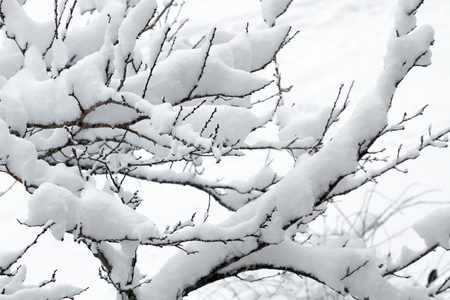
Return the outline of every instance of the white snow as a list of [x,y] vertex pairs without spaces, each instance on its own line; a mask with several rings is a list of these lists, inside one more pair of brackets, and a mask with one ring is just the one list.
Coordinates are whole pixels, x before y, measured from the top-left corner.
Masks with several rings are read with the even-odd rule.
[[79,9],[88,11],[97,6],[99,13],[94,15],[92,19],[88,22],[77,25],[73,24],[68,32],[65,42],[67,49],[67,56],[70,61],[74,63],[88,55],[98,51],[104,43],[105,35],[113,42],[117,42],[117,30],[124,18],[125,14],[126,6],[122,1],[114,0],[107,1],[83,1],[78,7]]
[[[192,50],[181,49],[174,52],[166,59],[158,63],[153,71],[147,90],[146,99],[155,104],[161,103],[162,99],[172,104],[176,104],[188,97],[190,92],[193,91],[192,96],[211,96],[215,95],[236,96],[247,95],[268,85],[271,81],[249,72],[261,69],[271,60],[274,54],[280,47],[290,29],[289,25],[275,28],[252,34],[238,36],[226,43],[212,46],[200,82],[196,82],[201,74],[208,45],[204,44],[200,49]],[[128,78],[125,83],[124,90],[142,95],[150,70]],[[263,42],[268,39],[275,41],[268,46]],[[249,66],[249,56],[251,61]]]
[[40,23],[35,21],[30,18],[19,3],[15,0],[6,0],[2,2],[2,12],[6,20],[6,31],[8,35],[14,38],[22,50],[26,50],[29,45],[36,45],[40,53],[44,53],[49,46],[53,37],[54,25],[53,21],[48,21]]
[[[119,47],[121,50],[121,54],[125,56],[132,52],[134,48],[136,41],[138,37],[145,27],[149,22],[155,11],[156,7],[156,0],[141,0],[138,4],[129,11],[126,16],[119,28],[118,33]],[[119,59],[124,59],[121,56]]]
[[76,197],[70,192],[68,190],[50,183],[43,183],[40,187],[33,195],[30,199],[29,204],[29,214],[26,222],[32,225],[40,225],[45,224],[49,221],[56,223],[51,226],[51,231],[55,239],[62,240],[67,229],[72,231],[79,222],[79,218],[76,203]]
[[53,42],[52,50],[52,54],[53,58],[51,66],[52,68],[52,73],[53,77],[58,75],[60,70],[65,66],[68,60],[67,53],[67,49],[65,44],[59,39],[58,39]]
[[28,218],[25,222],[30,225],[41,225],[51,221],[55,223],[51,228],[52,234],[59,240],[63,239],[65,231],[74,231],[76,228],[75,236],[77,231],[95,240],[122,239],[137,239],[138,236],[146,238],[158,236],[158,232],[153,224],[143,215],[123,204],[112,196],[105,192],[99,190],[88,184],[83,190],[80,199],[67,190],[61,187],[49,183],[45,183],[40,186],[29,200],[29,213]]
[[271,28],[275,23],[276,18],[283,14],[287,9],[293,0],[261,0],[262,15],[264,19],[264,20]]
[[8,156],[8,167],[10,171],[17,176],[19,176],[28,184],[40,185],[45,182],[50,182],[63,185],[73,193],[77,193],[82,186],[81,180],[74,168],[69,168],[61,164],[54,166],[49,166],[46,162],[37,159],[37,154],[34,145],[30,142],[9,134],[8,129],[3,120],[0,120],[0,151],[4,157]]
[[[245,146],[250,132],[268,122],[274,109],[262,115],[251,109],[249,95],[271,84],[270,74],[263,69],[284,44],[291,29],[288,25],[275,26],[276,20],[291,4],[291,0],[263,0],[261,4],[264,20],[270,28],[255,32],[250,24],[249,32],[233,33],[214,31],[217,36],[208,35],[195,50],[187,40],[175,44],[169,56],[168,45],[160,47],[171,29],[167,25],[135,44],[156,9],[156,0],[134,1],[127,11],[125,1],[80,0],[78,6],[82,13],[97,8],[87,25],[75,24],[67,32],[67,40],[55,39],[47,55],[43,57],[53,38],[54,22],[39,23],[31,20],[15,0],[3,0],[2,5],[7,32],[24,51],[23,55],[13,40],[3,37],[0,55],[0,158],[2,169],[21,179],[31,193],[26,224],[37,226],[51,225],[50,231],[57,240],[62,240],[67,232],[99,242],[92,246],[104,254],[112,266],[111,279],[123,287],[129,283],[132,259],[140,243],[171,243],[184,249],[166,263],[149,282],[139,288],[140,298],[175,299],[180,290],[196,282],[226,262],[233,262],[221,270],[222,274],[254,265],[293,269],[324,282],[335,290],[357,297],[375,299],[428,299],[426,288],[397,287],[381,276],[375,251],[364,247],[362,240],[342,238],[324,247],[302,245],[289,239],[297,233],[296,222],[301,222],[303,230],[327,205],[316,206],[324,197],[332,184],[346,176],[332,192],[336,193],[359,185],[396,164],[395,160],[387,162],[383,168],[369,170],[360,176],[354,176],[360,153],[388,124],[388,111],[398,84],[413,65],[428,65],[431,61],[430,45],[434,39],[434,31],[428,24],[413,30],[417,23],[412,11],[421,0],[401,0],[384,61],[384,68],[374,86],[343,120],[332,139],[326,139],[319,152],[300,151],[291,153],[296,165],[282,178],[268,163],[244,180],[220,180],[224,175],[218,171],[217,181],[204,175],[199,160],[213,158],[219,164],[223,156],[230,153],[232,145]],[[217,224],[190,220],[177,222],[182,229],[161,233],[145,209],[136,211],[137,204],[127,203],[134,193],[122,190],[115,195],[109,180],[101,190],[92,179],[83,179],[73,162],[56,163],[72,150],[80,157],[84,155],[83,142],[96,141],[99,151],[111,148],[107,139],[123,137],[123,148],[107,155],[106,161],[112,177],[129,163],[143,163],[142,167],[130,168],[128,175],[159,182],[203,187],[207,198],[208,190],[215,188],[225,205],[235,210],[227,220]],[[331,110],[329,106],[303,105],[299,91],[288,99],[300,105],[279,107],[275,114],[280,130],[278,140],[269,146],[264,142],[251,144],[279,150],[292,142],[299,147],[313,146],[320,139]],[[430,247],[436,244],[449,249],[450,209],[446,207],[435,211],[414,225],[414,229]],[[0,282],[0,287],[6,287],[6,297],[55,299],[64,293],[75,294],[82,290],[68,285],[37,288],[23,285],[27,269],[23,266],[10,282]],[[76,135],[81,143],[54,155],[53,165],[37,157],[67,144],[71,136],[69,131],[81,128],[76,120],[92,126]],[[179,172],[176,162],[171,170],[145,166],[175,160],[186,160],[198,155],[198,159],[185,165],[196,170]],[[6,266],[19,252],[5,252],[0,252],[0,266]],[[397,159],[412,159],[419,156],[420,149],[414,148],[401,154]],[[404,248],[403,262],[414,256],[414,251]],[[126,131],[119,125],[143,118]],[[145,157],[139,160],[131,150],[140,147]],[[433,134],[423,142],[441,147],[445,144],[433,141]],[[131,60],[145,64],[138,70],[132,70]],[[309,74],[311,80],[320,81],[321,77]],[[245,155],[245,151],[233,151],[232,155]],[[37,127],[32,133],[28,127],[31,123]],[[391,129],[400,130],[404,125],[394,125]],[[255,252],[262,242],[266,248]],[[139,284],[139,274],[131,284]],[[203,214],[204,218],[213,214],[209,211]],[[157,199],[158,195],[151,194],[148,198]],[[294,72],[303,72],[300,65]],[[61,128],[47,128],[56,124]],[[92,157],[83,163],[92,163]]]
[[450,206],[446,206],[435,210],[418,221],[413,225],[414,229],[425,242],[428,247],[438,244],[444,248],[449,249],[450,247],[449,241],[450,237]]

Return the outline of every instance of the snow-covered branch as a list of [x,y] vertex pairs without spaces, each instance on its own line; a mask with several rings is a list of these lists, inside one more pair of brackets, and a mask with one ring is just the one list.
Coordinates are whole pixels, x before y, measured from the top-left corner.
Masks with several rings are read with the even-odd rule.
[[[47,230],[59,241],[69,234],[99,261],[99,277],[112,286],[123,299],[178,299],[206,285],[247,271],[267,268],[287,271],[310,278],[340,294],[363,299],[423,299],[449,289],[448,279],[432,292],[425,287],[414,287],[410,280],[402,288],[389,282],[391,276],[413,264],[438,247],[448,249],[449,225],[439,227],[428,218],[413,227],[427,243],[425,250],[413,254],[395,264],[382,267],[376,252],[348,240],[337,247],[325,247],[316,242],[308,226],[323,215],[335,197],[345,195],[414,159],[427,147],[447,147],[449,127],[435,131],[430,125],[427,137],[419,137],[419,145],[404,151],[401,141],[395,156],[390,157],[381,139],[388,135],[401,133],[406,126],[424,113],[425,107],[409,117],[406,112],[398,123],[389,124],[388,115],[399,85],[414,66],[429,66],[434,35],[433,29],[428,24],[417,28],[415,15],[423,0],[399,0],[393,33],[388,42],[384,66],[373,88],[351,109],[349,103],[354,83],[345,91],[342,84],[333,103],[314,115],[303,114],[286,96],[293,86],[286,88],[278,54],[299,32],[292,33],[291,26],[277,23],[278,18],[290,10],[292,0],[262,0],[261,7],[266,29],[228,33],[219,28],[204,30],[196,43],[184,28],[189,21],[180,18],[184,2],[175,0],[106,1],[54,0],[51,21],[39,22],[28,16],[25,1],[3,0],[0,4],[0,27],[5,38],[0,53],[17,58],[0,71],[0,170],[24,185],[30,195],[28,217],[23,223],[31,227],[42,226],[42,231],[28,247],[12,254],[0,254],[0,275],[18,284],[3,287],[3,294],[25,297],[32,291],[53,300],[57,293],[72,298],[86,290],[69,286],[55,286],[56,274],[39,286],[30,288],[23,285],[26,267],[10,270]],[[135,181],[149,189],[156,183],[169,187],[192,187],[201,192],[191,197],[206,202],[207,210],[202,219],[194,212],[191,218],[176,220],[172,227],[159,224],[143,205],[162,202],[156,194],[148,195],[137,190]],[[146,261],[139,254],[155,247],[180,250],[153,277],[140,273]],[[287,166],[280,153],[290,156],[292,167],[281,173],[270,162],[277,159]],[[210,222],[212,207],[227,210],[227,220]],[[433,217],[447,224],[446,213],[434,212]],[[252,155],[265,158],[261,164],[252,164]],[[382,223],[393,215],[389,214],[378,220]]]

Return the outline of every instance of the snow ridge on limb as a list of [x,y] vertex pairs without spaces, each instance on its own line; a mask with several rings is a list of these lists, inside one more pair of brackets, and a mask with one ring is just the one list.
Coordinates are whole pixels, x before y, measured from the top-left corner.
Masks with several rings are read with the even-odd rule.
[[[358,159],[366,159],[369,148],[380,137],[388,132],[387,113],[393,100],[396,89],[411,69],[416,66],[426,66],[431,64],[431,52],[430,47],[434,41],[434,31],[430,25],[424,25],[419,28],[415,28],[416,18],[410,7],[415,7],[414,13],[424,1],[415,1],[416,6],[412,5],[412,1],[400,1],[397,10],[394,33],[388,41],[387,50],[384,60],[384,69],[379,76],[376,85],[360,102],[357,109],[346,126],[349,133],[359,142]],[[416,158],[425,147],[433,145],[433,141],[439,142],[449,130],[443,130],[438,134],[430,135],[430,140],[425,144],[422,140],[418,147],[400,153],[401,145],[396,158],[379,169],[368,170],[364,175],[353,177],[345,176],[336,183],[336,195],[343,193],[338,190],[350,191],[394,168],[405,161]],[[360,129],[354,130],[359,125]],[[320,199],[326,199],[325,195]],[[399,32],[404,32],[403,36]]]
[[428,247],[433,247],[433,245],[438,245],[446,249],[450,249],[449,238],[450,240],[450,223],[448,219],[448,216],[450,212],[450,207],[448,206],[435,210],[414,224],[413,228],[425,242]]
[[50,21],[40,23],[35,21],[30,18],[19,3],[15,0],[5,0],[0,3],[1,11],[0,16],[4,23],[6,28],[4,30],[7,36],[15,41],[18,47],[23,54],[28,50],[28,46],[34,45],[38,48],[40,53],[43,54],[47,48],[51,43],[54,29],[54,24]]
[[[167,58],[158,63],[155,67],[128,78],[122,90],[135,93],[146,89],[145,98],[154,104],[161,103],[161,99],[173,105],[182,104],[199,98],[219,96],[226,97],[244,97],[266,87],[271,81],[256,74],[254,72],[263,68],[272,61],[273,57],[281,48],[290,30],[290,26],[282,26],[272,29],[254,33],[236,35],[233,39],[226,43],[214,45],[212,41],[198,49],[184,49],[176,51]],[[269,46],[265,46],[268,39],[274,41]],[[172,87],[169,93],[166,87],[168,83]],[[151,71],[151,79],[147,80]],[[250,65],[247,65],[250,57]],[[201,77],[198,70],[201,70]]]
[[262,15],[264,20],[267,24],[269,27],[273,27],[275,24],[276,19],[280,16],[285,13],[289,6],[293,1],[294,0],[260,0],[261,1]]
[[316,280],[326,285],[336,292],[342,295],[349,294],[356,298],[368,298],[378,300],[394,298],[399,300],[418,299],[426,299],[426,291],[415,288],[408,290],[399,289],[394,285],[385,280],[375,262],[378,261],[374,249],[348,248],[331,248],[306,246],[290,240],[285,240],[281,243],[269,245],[260,251],[251,254],[220,271],[221,275],[234,276],[243,271],[256,268],[263,268],[285,270]]

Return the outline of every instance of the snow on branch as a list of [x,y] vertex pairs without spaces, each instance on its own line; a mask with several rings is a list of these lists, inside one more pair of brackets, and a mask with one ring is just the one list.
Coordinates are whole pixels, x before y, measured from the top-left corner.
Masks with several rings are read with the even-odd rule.
[[[11,270],[47,230],[58,241],[69,235],[98,261],[100,277],[124,299],[178,299],[213,282],[250,270],[277,269],[307,277],[345,296],[375,299],[425,299],[449,289],[448,280],[441,281],[440,287],[430,291],[407,279],[404,288],[392,284],[389,279],[438,247],[448,249],[449,226],[438,226],[447,219],[448,210],[437,211],[413,227],[428,245],[424,251],[414,253],[393,265],[380,266],[377,253],[352,240],[335,247],[326,247],[317,242],[309,225],[324,214],[336,196],[342,196],[418,157],[423,149],[447,147],[450,127],[439,130],[430,127],[415,147],[405,150],[402,143],[395,149],[397,156],[389,157],[381,139],[384,135],[401,133],[408,124],[424,113],[425,107],[412,116],[405,114],[399,122],[389,125],[387,117],[397,89],[412,67],[430,65],[434,31],[427,25],[416,28],[415,14],[423,0],[400,0],[396,12],[393,33],[388,42],[383,69],[374,86],[350,111],[349,101],[354,83],[349,86],[345,97],[344,85],[340,86],[335,101],[318,113],[309,114],[283,100],[291,88],[282,86],[282,72],[276,57],[296,34],[278,18],[290,9],[292,0],[261,0],[262,13],[268,29],[225,34],[220,27],[202,32],[203,37],[196,43],[184,28],[189,21],[180,17],[184,2],[174,0],[108,1],[54,0],[52,20],[42,23],[32,20],[17,0],[2,0],[0,4],[1,29],[6,37],[0,52],[15,55],[8,68],[0,69],[0,170],[24,185],[30,195],[28,216],[23,225],[43,228],[31,244],[17,253],[0,253],[0,276],[6,276],[8,282],[0,293],[22,297],[38,295],[51,299],[60,294],[72,298],[87,290],[65,285],[56,285],[56,274],[39,286],[30,288],[24,285],[26,266]],[[185,201],[205,202],[203,218],[195,211],[185,219],[181,217],[170,226],[155,221],[160,212],[148,211],[148,205],[165,205],[163,195],[137,191],[136,183],[147,190],[161,184],[170,193],[182,188]],[[140,273],[147,261],[140,259],[140,254],[155,248],[175,248],[180,250],[152,276]],[[293,163],[288,171],[279,172],[271,163],[277,159],[287,166],[281,155],[287,153]],[[227,219],[213,223],[212,214],[219,208],[227,211]],[[255,157],[263,162],[255,165]],[[273,72],[275,80],[266,75]]]
[[19,265],[15,270],[11,269],[15,265],[20,264],[20,259],[27,253],[29,249],[36,245],[41,236],[43,236],[55,223],[50,221],[45,224],[42,229],[41,232],[36,235],[35,239],[24,248],[18,251],[0,252],[0,278],[1,280],[0,287],[2,298],[9,299],[17,298],[15,299],[34,297],[38,297],[50,299],[58,299],[53,296],[57,294],[59,298],[65,297],[67,298],[79,295],[89,288],[84,289],[66,284],[55,284],[56,280],[56,274],[57,270],[54,271],[51,279],[43,281],[37,286],[23,284],[26,277],[27,268],[23,265]]

